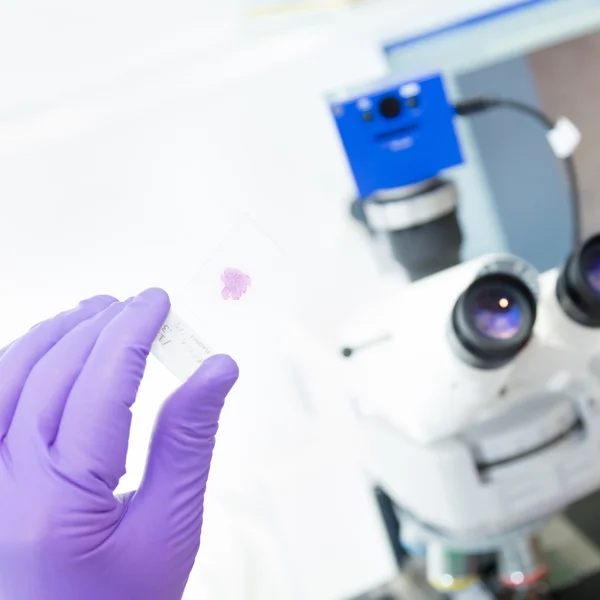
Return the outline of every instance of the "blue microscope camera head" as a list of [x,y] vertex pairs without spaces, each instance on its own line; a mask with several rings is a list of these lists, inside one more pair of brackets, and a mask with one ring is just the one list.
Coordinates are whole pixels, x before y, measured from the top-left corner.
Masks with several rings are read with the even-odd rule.
[[356,183],[360,198],[364,199],[379,191],[405,187],[435,178],[443,170],[464,163],[454,123],[454,110],[447,97],[441,75],[435,75],[408,81],[384,80],[359,89],[348,90],[330,97],[329,101]]

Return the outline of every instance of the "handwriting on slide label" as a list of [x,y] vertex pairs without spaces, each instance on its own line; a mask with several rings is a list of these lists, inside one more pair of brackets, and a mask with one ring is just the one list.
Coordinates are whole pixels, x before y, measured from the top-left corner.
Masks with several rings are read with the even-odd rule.
[[210,353],[207,347],[203,344],[188,326],[183,323],[178,321],[173,324],[164,324],[158,338],[158,343],[163,347],[173,343],[180,345],[190,357],[197,358],[200,363]]
[[211,354],[210,350],[191,327],[171,311],[162,327],[152,347],[153,354],[175,375],[183,381],[187,380],[194,372]]

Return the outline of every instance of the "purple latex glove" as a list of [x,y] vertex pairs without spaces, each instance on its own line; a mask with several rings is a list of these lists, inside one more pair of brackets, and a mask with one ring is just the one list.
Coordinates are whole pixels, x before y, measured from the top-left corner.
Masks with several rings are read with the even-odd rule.
[[144,480],[138,492],[119,498],[113,494],[125,470],[132,407],[135,400],[151,345],[171,308],[166,293],[153,288],[124,303],[105,296],[88,299],[72,310],[40,324],[0,353],[0,600],[180,600],[199,548],[204,496],[220,413],[225,399],[238,377],[237,365],[226,355],[209,358],[193,377],[166,401],[156,425]]

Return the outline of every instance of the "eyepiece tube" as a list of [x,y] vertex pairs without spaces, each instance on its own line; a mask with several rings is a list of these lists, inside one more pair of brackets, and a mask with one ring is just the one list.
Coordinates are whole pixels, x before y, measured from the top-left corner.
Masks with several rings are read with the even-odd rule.
[[512,258],[492,263],[485,268],[459,298],[452,313],[451,330],[455,349],[466,362],[479,368],[499,368],[517,356],[527,344],[532,336],[537,314],[537,272],[525,262]]
[[564,311],[571,319],[584,326],[594,328],[600,328],[600,235],[596,235],[588,240],[569,257],[558,279],[556,292],[558,301]]

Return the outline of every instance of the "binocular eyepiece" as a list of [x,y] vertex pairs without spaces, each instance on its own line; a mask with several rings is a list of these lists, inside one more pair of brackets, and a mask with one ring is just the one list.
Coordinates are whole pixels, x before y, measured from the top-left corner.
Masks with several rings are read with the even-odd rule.
[[515,257],[503,257],[486,265],[477,275],[473,282],[458,299],[453,310],[451,322],[451,340],[456,351],[468,363],[479,368],[498,368],[511,360],[526,346],[532,335],[536,319],[539,291],[537,271],[525,261]]
[[584,326],[594,328],[600,327],[600,234],[589,239],[575,252],[571,254],[560,274],[557,285],[557,300],[564,311],[571,319]]
[[[506,256],[492,262],[483,268],[455,304],[451,321],[451,341],[458,355],[469,364],[476,367],[489,369],[498,368],[515,358],[523,349],[532,337],[536,320],[539,296],[538,273],[530,264],[516,257]],[[556,288],[556,298],[564,313],[573,321],[584,327],[600,328],[600,234],[589,239],[572,253],[560,271]]]

